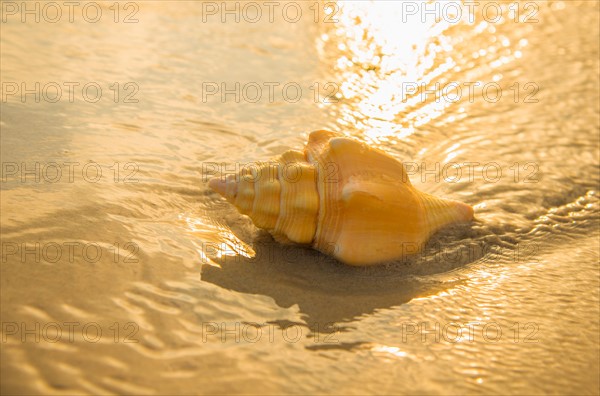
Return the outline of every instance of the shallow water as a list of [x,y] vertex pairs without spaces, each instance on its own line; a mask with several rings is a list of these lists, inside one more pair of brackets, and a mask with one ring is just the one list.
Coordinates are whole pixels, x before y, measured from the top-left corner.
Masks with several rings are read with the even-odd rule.
[[[285,393],[383,394],[546,393],[594,394],[599,390],[599,107],[599,11],[597,1],[531,2],[529,6],[500,2],[505,18],[496,21],[493,8],[482,14],[485,3],[454,24],[449,9],[439,18],[413,16],[408,2],[301,3],[302,17],[292,24],[293,10],[284,18],[279,4],[270,23],[267,6],[259,2],[263,15],[256,24],[247,3],[240,3],[240,23],[202,3],[144,1],[121,4],[117,17],[112,3],[102,3],[102,19],[92,24],[76,11],[71,23],[65,5],[60,22],[25,20],[4,2],[1,37],[2,103],[1,121],[2,187],[1,359],[2,393],[142,393],[146,394]],[[435,236],[418,257],[371,268],[350,268],[310,249],[279,245],[209,189],[203,179],[212,170],[263,159],[303,145],[309,131],[324,128],[338,130],[387,151],[407,164],[414,185],[426,192],[468,202],[477,209],[474,224],[454,227]],[[207,95],[208,88],[234,88],[240,82],[240,95]],[[427,96],[409,91],[410,84],[426,82],[432,92]],[[21,94],[21,83],[31,90],[40,82],[40,98]],[[94,85],[82,94],[85,83],[97,83],[103,90],[97,101]],[[254,104],[255,88],[257,83],[263,96]],[[52,81],[62,87],[62,96],[55,101],[56,89]],[[79,83],[69,99],[68,82]],[[279,83],[269,100],[269,83]],[[294,84],[303,90],[296,102]]]

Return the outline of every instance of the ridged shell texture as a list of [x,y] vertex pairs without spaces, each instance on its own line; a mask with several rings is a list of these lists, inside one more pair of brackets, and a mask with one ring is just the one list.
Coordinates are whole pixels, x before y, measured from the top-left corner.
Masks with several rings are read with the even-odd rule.
[[418,253],[433,233],[450,224],[472,221],[474,211],[468,204],[436,197],[417,190],[412,186],[402,163],[384,152],[353,139],[328,131],[320,130],[311,133],[304,152],[291,150],[270,161],[254,163],[244,167],[238,174],[212,178],[208,185],[223,196],[242,213],[249,216],[256,226],[268,230],[278,242],[309,245],[349,265],[372,265]]

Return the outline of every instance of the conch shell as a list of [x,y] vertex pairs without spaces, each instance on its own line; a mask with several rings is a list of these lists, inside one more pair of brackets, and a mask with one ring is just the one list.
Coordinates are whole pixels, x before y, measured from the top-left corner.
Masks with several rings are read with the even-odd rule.
[[433,233],[450,224],[471,221],[473,217],[473,208],[465,203],[435,197],[417,190],[411,185],[403,164],[384,152],[353,139],[328,131],[320,130],[311,133],[304,152],[290,150],[269,162],[260,162],[242,169],[238,174],[212,178],[209,182],[210,187],[251,218],[256,226],[268,230],[278,242],[308,245],[349,265],[364,266],[401,258],[419,252]]

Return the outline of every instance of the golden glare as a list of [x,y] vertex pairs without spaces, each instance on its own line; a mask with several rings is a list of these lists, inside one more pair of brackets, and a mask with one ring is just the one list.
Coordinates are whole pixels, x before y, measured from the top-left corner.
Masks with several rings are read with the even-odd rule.
[[[468,116],[462,103],[469,100],[466,90],[472,89],[476,95],[484,84],[477,78],[522,56],[521,50],[512,51],[510,40],[497,31],[505,21],[492,25],[484,21],[471,22],[470,15],[463,14],[455,21],[451,18],[424,17],[408,15],[406,2],[359,1],[355,2],[339,2],[338,22],[333,30],[319,36],[317,45],[323,57],[329,56],[326,52],[335,52],[339,56],[332,62],[335,66],[335,79],[340,82],[339,96],[342,101],[339,111],[339,124],[349,126],[363,133],[366,139],[376,142],[407,137],[417,128],[437,119],[445,123],[453,123]],[[452,80],[452,76],[461,72],[466,76],[471,86],[459,83]],[[472,61],[481,58],[486,60],[484,67],[472,68]],[[446,2],[440,0],[427,2],[430,8],[441,7]],[[521,49],[529,43],[524,38],[516,46]],[[495,83],[503,79],[503,74],[497,73],[494,78]],[[466,47],[471,48],[471,57],[464,56]],[[448,108],[457,108],[452,113]]]
[[205,217],[187,216],[181,213],[180,218],[186,223],[187,231],[195,236],[201,245],[195,242],[198,254],[200,255],[201,262],[212,266],[221,267],[218,263],[213,260],[221,260],[227,256],[234,256],[239,255],[248,258],[254,258],[255,252],[250,245],[246,244],[232,233],[230,229],[220,224],[207,221]]
[[404,358],[408,356],[408,354],[397,347],[389,346],[379,344],[375,344],[370,350],[374,353],[383,355],[389,358],[393,358],[397,359]]

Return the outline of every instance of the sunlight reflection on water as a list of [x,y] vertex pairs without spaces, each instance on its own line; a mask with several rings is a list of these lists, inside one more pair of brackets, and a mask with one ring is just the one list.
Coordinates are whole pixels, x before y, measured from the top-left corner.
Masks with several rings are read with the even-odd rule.
[[[458,22],[403,15],[403,6],[414,2],[382,1],[346,1],[327,4],[334,23],[313,23],[312,2],[298,2],[307,17],[298,22],[222,23],[218,15],[202,23],[202,2],[140,2],[139,24],[124,25],[108,19],[98,24],[2,23],[2,82],[99,81],[108,95],[97,103],[64,100],[52,103],[13,96],[2,103],[1,161],[33,169],[53,163],[99,164],[104,178],[91,183],[76,172],[74,182],[49,183],[3,171],[1,208],[2,248],[2,322],[26,323],[29,329],[49,323],[98,323],[108,337],[97,343],[74,340],[23,342],[19,335],[2,334],[2,390],[24,393],[229,393],[361,393],[594,393],[598,388],[598,221],[599,217],[598,2],[536,1],[538,22],[526,24],[523,7],[517,23],[510,9],[515,2],[500,2],[505,18],[491,23],[466,12]],[[476,208],[476,223],[439,234],[418,259],[372,268],[349,268],[311,249],[279,244],[210,190],[203,179],[203,163],[224,164],[228,169],[302,146],[310,130],[330,128],[373,144],[411,166],[410,180],[422,191],[468,202]],[[203,83],[262,84],[272,82],[301,84],[305,92],[299,101],[228,102],[217,95],[203,101]],[[57,261],[43,261],[50,249],[66,244],[97,247],[102,256],[94,262],[64,252]],[[137,103],[115,102],[109,85],[136,82]],[[457,326],[479,325],[476,341],[453,339]],[[503,330],[502,339],[493,342],[480,337],[486,323]],[[492,98],[499,86],[504,96],[497,102],[484,99],[486,83]],[[137,326],[134,343],[121,342],[131,334],[130,322]],[[530,324],[537,326],[536,342],[524,342],[532,334]],[[433,335],[411,334],[415,329],[434,329]],[[454,176],[463,171],[461,180],[448,180],[443,170]],[[490,163],[500,177],[484,173]],[[443,7],[451,2],[431,1],[426,4]],[[112,3],[102,3],[103,11],[110,15]],[[450,334],[435,334],[436,323]],[[323,88],[315,101],[314,84]],[[466,163],[475,163],[467,176]]]
[[[375,142],[392,139],[401,139],[415,132],[415,128],[428,123],[434,119],[447,116],[447,122],[457,122],[469,115],[462,106],[456,113],[447,114],[449,107],[461,105],[461,98],[467,90],[469,96],[481,95],[486,82],[478,80],[499,67],[522,57],[521,49],[527,45],[527,39],[521,39],[515,47],[505,35],[498,34],[509,21],[501,19],[492,25],[485,21],[477,21],[470,7],[458,14],[451,11],[436,14],[448,16],[444,18],[413,15],[409,12],[414,2],[407,1],[405,6],[395,2],[373,2],[339,2],[339,21],[334,28],[317,38],[317,47],[324,58],[329,58],[328,52],[335,47],[340,55],[335,62],[335,75],[342,83],[338,97],[350,102],[352,106],[343,106],[338,122],[342,125],[350,125],[362,131],[367,139]],[[427,3],[431,10],[446,8],[448,2],[439,0]],[[464,54],[464,42],[471,44],[480,43],[481,49],[470,47],[471,53]],[[511,17],[510,3],[500,6],[507,18]],[[504,75],[497,73],[494,77],[494,89],[499,86]],[[474,60],[487,58],[491,59],[473,69]],[[466,71],[466,79],[460,73]]]

